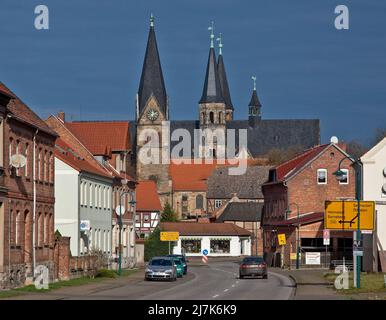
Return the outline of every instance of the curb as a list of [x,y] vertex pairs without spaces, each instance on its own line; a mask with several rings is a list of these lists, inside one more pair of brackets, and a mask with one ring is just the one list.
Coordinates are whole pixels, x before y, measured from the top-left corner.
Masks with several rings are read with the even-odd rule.
[[293,281],[294,285],[294,295],[292,296],[296,297],[298,284],[296,280],[296,278],[289,274],[288,277]]

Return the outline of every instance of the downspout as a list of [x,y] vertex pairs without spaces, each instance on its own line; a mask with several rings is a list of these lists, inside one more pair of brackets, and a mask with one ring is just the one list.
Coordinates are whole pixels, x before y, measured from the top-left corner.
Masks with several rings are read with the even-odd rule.
[[[78,210],[77,227],[76,225],[77,231],[77,239],[78,245],[77,243],[78,251],[76,255],[76,256],[80,256],[80,251],[81,253],[80,246],[80,242],[81,244],[80,237],[80,212],[81,208],[80,203],[80,194],[81,190],[80,186],[81,180],[81,172],[79,172],[78,177],[78,202],[77,200],[78,206]],[[89,243],[88,241],[87,252],[88,253],[89,251]],[[85,195],[85,198],[87,198],[87,195]],[[86,239],[89,240],[89,239],[90,238]],[[87,188],[86,189],[87,191]],[[83,200],[84,202],[84,199]]]
[[8,236],[8,276],[10,279],[11,273],[11,227],[10,222],[11,224],[11,211],[10,209],[11,205],[11,201],[9,198],[8,203],[8,215],[9,223],[8,221],[9,226],[8,231],[9,229]]
[[36,137],[39,131],[39,129],[37,129],[34,135],[33,140],[33,211],[32,232],[32,237],[33,243],[32,247],[33,261],[32,275],[33,279],[35,277],[36,259],[36,233],[35,229],[36,211]]

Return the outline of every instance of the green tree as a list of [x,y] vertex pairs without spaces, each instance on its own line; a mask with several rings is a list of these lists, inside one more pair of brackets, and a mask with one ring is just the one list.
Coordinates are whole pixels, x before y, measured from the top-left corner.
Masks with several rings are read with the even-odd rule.
[[149,261],[152,257],[157,256],[167,255],[169,252],[169,246],[168,242],[162,241],[160,241],[160,229],[158,226],[150,235],[145,241],[144,248],[144,257],[145,261]]
[[169,203],[167,202],[165,205],[164,209],[161,215],[161,222],[176,222],[177,220],[177,216],[176,214]]
[[368,151],[366,147],[358,141],[354,140],[351,140],[347,145],[347,153],[354,157],[356,159],[360,158],[363,155]]

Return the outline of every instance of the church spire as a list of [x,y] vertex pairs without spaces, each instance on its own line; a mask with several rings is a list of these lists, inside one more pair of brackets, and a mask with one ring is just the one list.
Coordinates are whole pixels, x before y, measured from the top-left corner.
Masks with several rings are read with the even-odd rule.
[[148,38],[147,45],[138,92],[138,102],[139,114],[141,114],[148,100],[152,96],[154,96],[161,110],[167,118],[167,96],[164,81],[158,49],[154,27],[154,17],[151,13],[150,22],[150,28]]
[[252,76],[253,84],[253,90],[252,94],[251,99],[248,106],[249,108],[249,125],[252,127],[256,127],[261,120],[261,106],[262,106],[257,95],[256,88],[256,76]]
[[253,84],[253,90],[252,94],[251,99],[248,106],[251,107],[260,107],[262,106],[257,95],[256,86],[256,76],[252,76]]
[[212,26],[207,29],[211,31],[210,38],[210,47],[205,79],[203,93],[199,103],[225,103],[221,93],[221,89],[219,76],[217,70],[216,58],[214,48],[214,25],[212,21]]
[[220,84],[221,90],[222,95],[225,102],[226,108],[228,110],[232,110],[233,112],[233,104],[232,104],[230,92],[224,63],[222,53],[222,46],[223,48],[222,40],[222,36],[221,32],[218,39],[217,37],[217,41],[219,42],[219,54],[217,66],[217,70],[219,77]]

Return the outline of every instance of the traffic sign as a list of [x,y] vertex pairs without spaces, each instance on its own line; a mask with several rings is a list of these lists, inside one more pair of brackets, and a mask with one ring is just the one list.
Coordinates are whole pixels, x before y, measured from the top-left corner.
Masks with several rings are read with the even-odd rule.
[[204,249],[202,253],[203,253],[204,256],[207,256],[209,252],[208,251],[207,249]]
[[160,235],[160,240],[163,241],[178,241],[179,239],[179,232],[161,232]]
[[81,220],[80,225],[80,231],[89,231],[90,229],[90,220]]
[[330,230],[325,229],[324,231],[323,229],[323,244],[327,246],[330,245]]
[[278,241],[279,245],[286,245],[286,239],[285,234],[278,234]]
[[[345,230],[352,231],[357,230],[358,226],[358,201],[326,201],[325,204],[324,227],[327,229],[341,230]],[[360,230],[374,230],[375,201],[360,201]]]

